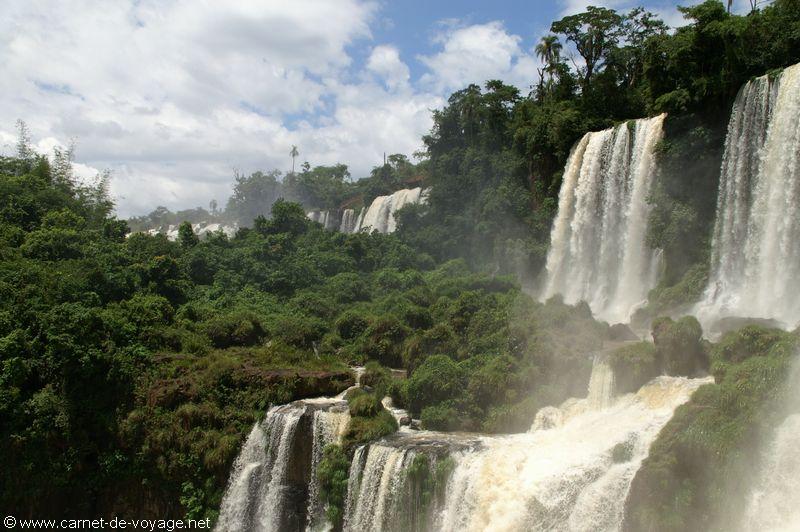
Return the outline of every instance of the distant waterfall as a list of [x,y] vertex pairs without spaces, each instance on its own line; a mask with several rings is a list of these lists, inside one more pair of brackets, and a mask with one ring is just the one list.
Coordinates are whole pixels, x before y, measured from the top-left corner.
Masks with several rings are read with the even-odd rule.
[[558,213],[551,230],[551,245],[546,262],[546,279],[542,295],[544,299],[560,293],[570,305],[584,299],[597,317],[610,322],[626,322],[636,306],[644,301],[657,279],[657,252],[648,248],[645,239],[649,208],[647,201],[655,173],[655,147],[662,138],[665,115],[624,124],[612,129],[586,134],[573,149],[567,162],[559,195]]
[[364,210],[363,208],[357,216],[354,209],[345,209],[342,214],[342,218],[339,231],[343,233],[350,234],[356,232],[356,229],[360,224],[363,217]]
[[395,217],[396,213],[403,207],[410,204],[424,203],[426,199],[426,192],[421,188],[399,190],[390,195],[376,197],[368,208],[362,208],[357,216],[355,209],[346,209],[339,211],[316,210],[307,213],[307,217],[311,220],[321,224],[327,229],[350,234],[365,230],[369,232],[376,231],[380,233],[391,233],[396,230],[397,224]]
[[377,231],[381,233],[390,233],[395,231],[396,225],[395,213],[406,205],[420,203],[423,199],[423,192],[421,188],[415,188],[413,189],[405,189],[394,192],[392,195],[376,197],[366,212],[360,225],[357,230]]
[[319,498],[319,486],[316,474],[325,446],[340,440],[349,419],[346,401],[324,398],[305,400],[271,408],[262,422],[255,424],[235,462],[221,507],[216,531],[250,531],[267,532],[283,530],[322,530],[326,528],[324,509]]
[[742,88],[736,100],[729,123],[720,179],[709,285],[697,312],[705,320],[728,316],[771,318],[779,320],[792,328],[800,319],[800,298],[796,297],[800,286],[800,145],[800,64],[787,69],[775,80],[765,76],[753,80]]
[[337,230],[341,226],[336,211],[321,210],[323,211],[312,211],[307,213],[307,217],[311,220],[321,224],[326,230]]

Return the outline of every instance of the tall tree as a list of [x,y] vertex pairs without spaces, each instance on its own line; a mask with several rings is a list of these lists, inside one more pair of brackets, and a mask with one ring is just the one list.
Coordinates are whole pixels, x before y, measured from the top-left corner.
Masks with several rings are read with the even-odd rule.
[[292,174],[296,173],[295,172],[295,160],[299,153],[298,149],[296,145],[292,145],[290,152],[290,156],[292,157]]
[[543,85],[544,72],[548,73],[548,88],[552,85],[552,81],[554,73],[561,58],[562,45],[559,41],[557,35],[547,35],[541,39],[535,48],[535,52],[538,58],[543,62],[544,66],[540,74],[541,78],[539,86]]
[[613,10],[600,7],[589,6],[585,12],[565,17],[553,23],[550,30],[554,33],[565,35],[566,39],[574,44],[578,52],[584,60],[585,66],[581,69],[583,73],[583,90],[587,91],[591,83],[592,78],[596,71],[600,68],[610,52],[616,48],[623,31],[623,17]]

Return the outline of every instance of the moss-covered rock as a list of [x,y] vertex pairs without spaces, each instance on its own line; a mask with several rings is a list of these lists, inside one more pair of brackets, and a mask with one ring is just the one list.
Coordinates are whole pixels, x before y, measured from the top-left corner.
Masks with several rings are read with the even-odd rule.
[[657,361],[655,345],[649,342],[638,342],[622,346],[609,354],[609,362],[614,373],[614,390],[616,394],[620,394],[634,392],[659,374],[659,365]]
[[657,362],[661,371],[669,375],[684,376],[692,376],[709,369],[709,360],[705,345],[702,339],[703,332],[700,323],[692,316],[685,316],[676,321],[666,317],[657,318],[652,325],[652,334],[656,350],[655,353]]

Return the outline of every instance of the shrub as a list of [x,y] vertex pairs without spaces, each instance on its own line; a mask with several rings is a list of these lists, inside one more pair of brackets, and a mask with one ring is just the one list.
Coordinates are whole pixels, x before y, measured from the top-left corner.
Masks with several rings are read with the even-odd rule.
[[609,355],[609,361],[614,373],[614,391],[620,394],[638,391],[641,386],[655,377],[659,374],[659,368],[656,359],[656,348],[651,342],[639,342],[620,347]]
[[424,407],[433,405],[457,397],[463,393],[465,386],[465,376],[462,368],[446,355],[435,355],[428,358],[411,376],[408,381],[409,407],[412,413],[419,414]]
[[326,516],[335,529],[340,528],[344,514],[344,507],[346,498],[350,463],[343,449],[337,445],[327,445],[324,450],[322,458],[317,468],[320,490],[320,498],[326,508]]

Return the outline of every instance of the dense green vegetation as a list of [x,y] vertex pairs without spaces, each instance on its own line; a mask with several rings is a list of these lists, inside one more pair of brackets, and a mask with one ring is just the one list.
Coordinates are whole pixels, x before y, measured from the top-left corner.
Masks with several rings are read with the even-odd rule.
[[754,477],[759,465],[753,454],[764,442],[760,440],[787,414],[778,408],[783,387],[798,346],[798,334],[749,326],[735,332],[728,333],[713,349],[711,354],[712,370],[716,383],[703,386],[693,396],[689,403],[678,408],[674,416],[658,436],[634,481],[626,508],[625,526],[627,530],[675,531],[680,530],[730,530],[740,521],[742,506],[751,484],[742,480]]
[[[571,308],[555,300],[544,306],[521,294],[511,279],[473,273],[462,260],[439,264],[392,236],[330,233],[308,220],[299,204],[276,201],[270,219],[261,217],[231,240],[219,233],[201,241],[183,226],[177,242],[141,233],[125,237],[126,223],[113,218],[104,191],[79,187],[67,171],[61,174],[42,157],[3,159],[0,288],[2,292],[2,417],[2,508],[28,511],[104,513],[132,509],[158,515],[215,516],[231,463],[244,436],[269,405],[312,395],[335,394],[353,382],[345,366],[369,361],[376,392],[389,392],[401,403],[456,412],[460,428],[495,430],[525,427],[538,403],[559,400],[584,387],[589,363],[577,354],[587,350],[607,328],[593,321],[586,306]],[[347,447],[393,432],[397,424],[372,393],[350,398],[353,421],[345,438]],[[434,363],[445,357],[464,377],[465,388],[446,396],[437,395]],[[381,365],[412,369],[413,392],[387,376]]]
[[[326,449],[320,476],[332,522],[340,520],[347,450],[393,431],[397,423],[378,401],[386,393],[430,428],[495,432],[527,430],[537,409],[584,393],[592,361],[584,356],[612,337],[608,325],[594,321],[586,304],[570,306],[555,298],[542,304],[520,291],[519,282],[534,279],[545,258],[562,168],[571,146],[585,132],[651,113],[670,112],[648,241],[664,250],[665,272],[641,318],[649,320],[694,301],[704,284],[725,120],[738,87],[752,76],[800,61],[800,1],[779,0],[745,17],[728,14],[721,3],[711,0],[684,10],[688,24],[671,34],[651,15],[638,9],[624,15],[598,7],[556,22],[537,50],[547,63],[529,96],[496,80],[460,90],[437,112],[419,164],[394,154],[367,179],[352,181],[346,166],[303,167],[285,176],[272,171],[237,177],[233,195],[225,206],[172,213],[162,208],[129,223],[114,218],[103,180],[95,186],[80,186],[71,174],[69,154],[57,152],[52,162],[33,153],[22,134],[18,157],[0,159],[0,464],[0,509],[14,515],[103,515],[122,510],[138,516],[215,516],[231,462],[251,425],[271,404],[338,392],[352,383],[347,365],[370,363],[364,381],[374,392],[350,396],[351,423],[342,449]],[[636,482],[630,523],[663,530],[705,524],[716,518],[724,483],[744,467],[741,453],[762,423],[757,414],[785,375],[794,335],[749,328],[727,337],[711,351],[710,362],[718,384],[704,387],[664,430]],[[610,355],[627,391],[661,370],[690,376],[708,367],[709,349],[694,318],[654,320],[654,345],[635,343]],[[410,183],[431,187],[428,204],[404,208],[396,235],[333,233],[306,219],[304,209],[359,206]],[[232,239],[218,232],[201,241],[183,224],[177,242],[128,230],[198,221],[233,220],[243,226]],[[414,472],[422,507],[435,490],[437,471],[419,463]],[[559,51],[574,46],[586,65],[576,70]],[[388,367],[407,369],[407,381],[392,380]],[[676,520],[682,516],[698,516],[697,524]]]

